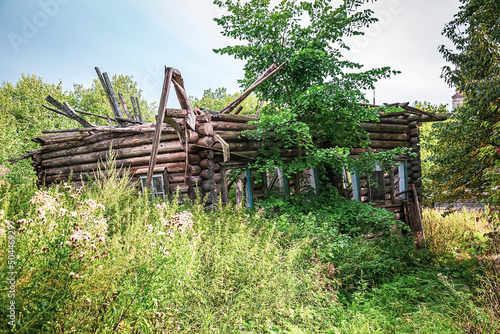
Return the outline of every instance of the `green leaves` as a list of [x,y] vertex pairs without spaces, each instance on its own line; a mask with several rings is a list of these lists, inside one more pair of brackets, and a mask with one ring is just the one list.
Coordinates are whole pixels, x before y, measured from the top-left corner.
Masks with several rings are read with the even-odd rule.
[[260,100],[267,101],[271,104],[262,111],[259,129],[250,134],[251,138],[263,140],[265,148],[257,160],[257,166],[264,168],[275,166],[284,167],[284,162],[280,155],[280,148],[300,147],[301,156],[287,163],[287,172],[292,173],[320,163],[329,165],[340,171],[347,163],[348,148],[366,146],[366,136],[358,124],[362,121],[374,120],[378,117],[375,111],[360,105],[365,99],[360,89],[372,88],[376,81],[397,73],[386,67],[360,72],[362,65],[343,59],[340,50],[346,47],[343,37],[361,33],[363,27],[376,21],[370,10],[358,11],[359,6],[369,1],[347,0],[334,9],[327,0],[302,1],[283,0],[273,7],[270,1],[252,0],[244,2],[237,0],[217,0],[213,3],[229,13],[214,19],[221,28],[224,36],[231,37],[241,43],[214,50],[218,54],[226,54],[245,61],[245,78],[240,81],[242,87],[247,87],[272,64],[286,64],[280,71],[257,88],[256,93]]

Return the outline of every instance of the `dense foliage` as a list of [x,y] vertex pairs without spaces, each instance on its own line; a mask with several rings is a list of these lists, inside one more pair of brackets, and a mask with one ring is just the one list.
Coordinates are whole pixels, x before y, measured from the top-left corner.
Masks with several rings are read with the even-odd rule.
[[465,104],[454,111],[450,121],[434,125],[431,137],[439,140],[439,144],[430,147],[434,169],[429,175],[431,181],[439,184],[445,199],[487,198],[498,201],[495,190],[500,183],[497,177],[499,156],[497,149],[500,145],[498,130],[500,126],[500,89],[500,26],[497,18],[500,7],[499,0],[461,0],[462,5],[452,21],[446,25],[443,32],[452,42],[456,50],[451,50],[443,46],[439,47],[441,52],[450,65],[443,68],[443,76],[450,85],[455,85],[458,91],[465,95]]
[[[262,153],[261,166],[268,167],[282,163],[278,149],[300,146],[304,153],[288,165],[287,171],[291,173],[319,160],[339,170],[345,167],[348,148],[366,145],[366,136],[358,135],[365,133],[358,123],[377,119],[376,111],[361,105],[366,101],[361,90],[372,88],[376,81],[396,73],[387,67],[362,71],[362,65],[343,59],[341,50],[348,48],[344,41],[347,36],[362,34],[361,29],[376,21],[370,10],[359,10],[360,6],[367,1],[344,1],[337,7],[332,7],[327,0],[303,1],[281,1],[274,7],[269,0],[236,1],[232,0],[215,0],[216,5],[226,10],[230,13],[214,20],[222,27],[222,34],[242,43],[215,50],[219,54],[227,54],[245,61],[245,77],[241,82],[244,87],[248,86],[272,64],[284,65],[280,71],[257,88],[258,98],[270,103],[261,113],[260,129],[254,135],[264,137],[273,132],[273,149]],[[305,163],[297,162],[305,157],[312,160]]]

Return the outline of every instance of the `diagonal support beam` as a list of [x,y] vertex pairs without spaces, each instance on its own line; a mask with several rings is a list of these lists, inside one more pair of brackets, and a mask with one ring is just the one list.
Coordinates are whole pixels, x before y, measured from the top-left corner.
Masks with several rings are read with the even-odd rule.
[[176,69],[174,69],[173,77],[173,81],[176,94],[182,109],[187,109],[187,114],[185,118],[186,124],[191,130],[195,131],[196,121],[196,116],[191,106],[186,92],[184,86],[184,82],[182,78],[181,73]]
[[173,68],[169,67],[170,68],[165,67],[165,74],[157,118],[155,131],[152,144],[152,150],[150,158],[146,180],[146,188],[149,192],[151,186],[154,170],[156,163],[162,127],[164,122],[168,97],[169,92],[171,84],[173,72]]

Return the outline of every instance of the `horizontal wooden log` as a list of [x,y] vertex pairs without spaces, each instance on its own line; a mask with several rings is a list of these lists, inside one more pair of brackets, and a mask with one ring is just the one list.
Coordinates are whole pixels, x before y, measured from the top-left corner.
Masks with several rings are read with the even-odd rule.
[[377,123],[386,124],[395,124],[406,125],[410,122],[406,119],[404,118],[380,118],[380,122]]
[[[228,143],[230,151],[230,152],[235,151],[246,151],[255,150],[261,147],[261,143],[257,142],[230,142]],[[214,143],[213,147],[218,149],[222,149],[222,145],[219,143]]]
[[184,182],[185,178],[185,174],[183,173],[169,173],[168,176],[168,181],[171,183],[180,183]]
[[187,114],[188,111],[185,109],[177,109],[167,108],[165,113],[165,117],[178,118],[184,118]]
[[220,188],[219,189],[218,193],[220,193],[221,188],[221,184],[217,184],[214,180],[204,180],[203,182],[202,180],[201,187],[202,189],[207,192],[211,191],[215,191],[217,192],[216,188]]
[[[83,164],[70,166],[58,167],[45,169],[44,172],[48,175],[56,175],[60,173],[70,173],[71,171],[76,172],[94,171],[98,169],[98,165],[105,170],[106,162],[97,162],[95,163]],[[149,164],[149,156],[142,157],[137,157],[118,160],[115,161],[117,168],[123,167],[123,168],[139,166],[138,168],[146,166]],[[172,153],[159,154],[157,160],[157,166],[163,166],[159,164],[165,164],[169,165],[169,163],[177,164],[181,161],[185,161],[185,152],[176,152]],[[167,171],[172,172],[174,171],[169,170],[167,166]],[[183,162],[183,167],[185,164]]]
[[410,143],[413,144],[418,144],[419,142],[419,137],[411,137],[410,139]]
[[222,121],[240,123],[247,123],[251,121],[258,121],[258,118],[253,116],[234,115],[230,114],[213,113],[212,115],[211,113],[212,122],[217,121]]
[[204,123],[211,122],[211,115],[209,114],[203,114],[201,115],[197,115],[196,118],[196,122],[199,123]]
[[412,128],[409,133],[410,137],[418,137],[420,135],[420,131],[419,128]]
[[370,140],[376,140],[387,141],[385,140],[392,141],[406,141],[410,138],[409,137],[407,133],[368,133]]
[[391,124],[371,123],[360,123],[360,124],[364,130],[370,133],[405,133],[409,132],[409,126],[405,125],[395,124]]
[[409,147],[411,143],[404,141],[385,141],[377,140],[374,140],[370,141],[369,146],[371,148],[383,148],[390,149],[400,147]]
[[211,172],[208,170],[202,170],[201,174],[200,172],[200,177],[204,180],[208,180],[212,179],[213,180],[217,183],[220,183],[222,179],[222,175],[219,173]]
[[437,114],[432,116],[427,115],[423,115],[419,116],[415,115],[409,116],[408,119],[411,123],[411,121],[424,122],[428,122],[443,121],[447,119],[449,115],[445,114]]
[[69,133],[61,133],[49,135],[40,135],[34,138],[33,139],[34,142],[39,143],[43,145],[65,142],[69,141],[82,140],[91,135],[89,131],[81,131],[83,132]]
[[[91,144],[65,149],[64,146],[59,150],[41,154],[42,159],[46,160],[61,157],[65,157],[84,154],[91,152],[105,151],[108,152],[111,146],[114,150],[122,148],[127,148],[152,143],[153,133],[146,134],[135,134],[130,136],[114,138],[104,140]],[[173,141],[179,138],[175,134],[161,134],[161,141]]]
[[250,124],[242,123],[228,122],[216,121],[212,121],[211,123],[212,125],[214,130],[224,130],[237,131],[252,130],[257,128],[259,126],[256,124]]
[[[82,164],[96,162],[100,160],[105,160],[109,154],[108,150],[105,151],[93,152],[66,157],[59,157],[42,161],[42,167],[47,168],[51,168],[65,166],[80,165]],[[112,152],[119,160],[127,158],[146,156],[150,156],[152,149],[152,144],[144,145],[130,147],[126,147],[114,150]],[[168,141],[160,143],[159,142],[158,153],[166,153],[175,152],[183,149],[178,141]]]
[[232,141],[248,141],[249,139],[244,133],[244,131],[227,131],[217,130],[215,133],[217,134],[223,139],[227,142]]
[[189,161],[188,159],[189,164],[194,164],[196,165],[200,163],[201,159],[199,155],[197,154],[189,154]]

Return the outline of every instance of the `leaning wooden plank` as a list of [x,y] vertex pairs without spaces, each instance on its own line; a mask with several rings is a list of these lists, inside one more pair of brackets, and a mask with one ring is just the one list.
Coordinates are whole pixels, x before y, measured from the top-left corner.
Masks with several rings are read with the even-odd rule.
[[122,113],[118,102],[116,97],[110,80],[109,77],[105,71],[103,75],[104,80],[106,84],[106,87],[110,96],[110,98],[112,102],[113,110],[115,114],[115,116],[120,118],[124,118]]
[[149,167],[146,180],[146,189],[150,189],[154,170],[157,158],[158,151],[161,133],[161,129],[163,125],[170,87],[173,73],[173,70],[170,66],[169,68],[165,67],[164,81],[161,96],[158,112],[156,126],[153,141],[150,159],[149,163]]
[[[112,111],[116,118],[117,117],[123,118],[124,117],[120,114],[119,110],[116,110],[116,106],[113,100],[107,83],[104,77],[101,73],[98,67],[95,67],[96,72],[103,88],[105,92]],[[126,126],[126,124],[120,121],[118,121],[119,126],[123,126],[122,127]],[[107,78],[107,73],[106,76]]]
[[135,99],[134,97],[130,97],[131,102],[133,109],[135,117],[135,119],[139,121],[140,122],[142,122],[139,116],[139,114],[136,106]]
[[74,120],[81,124],[83,126],[89,128],[93,128],[97,127],[93,124],[87,121],[78,115],[71,107],[67,102],[61,103],[50,95],[49,95],[44,99],[48,102],[61,111],[58,113]]
[[37,154],[41,152],[41,148],[39,148],[28,152],[24,154],[20,157],[8,160],[10,164],[14,164],[24,159],[31,157],[35,154]]
[[186,124],[191,130],[195,130],[196,116],[193,111],[190,104],[189,99],[185,90],[183,81],[181,76],[179,72],[179,74],[174,74],[173,79],[174,87],[180,104],[182,108],[187,110],[187,114],[185,118]]
[[227,106],[220,111],[220,113],[229,113],[241,103],[247,97],[262,83],[279,71],[284,65],[284,63],[277,67],[274,63],[261,77],[260,77],[244,92],[232,102]]
[[126,104],[124,97],[121,92],[118,92],[118,96],[120,100],[121,104],[122,107],[126,115],[129,120],[134,120],[129,111]]
[[134,97],[136,104],[137,109],[139,114],[140,120],[143,124],[145,122],[143,117],[142,112],[139,101],[137,97]]

